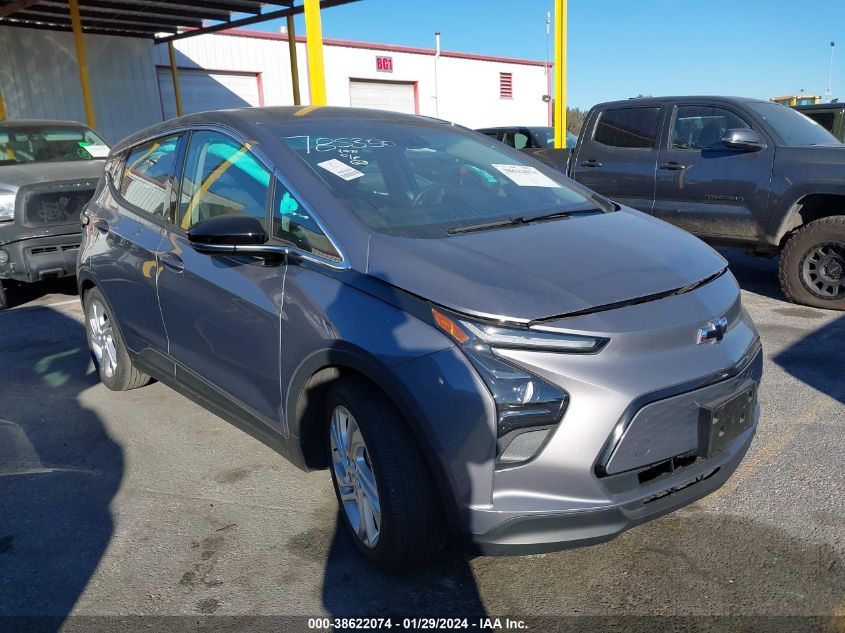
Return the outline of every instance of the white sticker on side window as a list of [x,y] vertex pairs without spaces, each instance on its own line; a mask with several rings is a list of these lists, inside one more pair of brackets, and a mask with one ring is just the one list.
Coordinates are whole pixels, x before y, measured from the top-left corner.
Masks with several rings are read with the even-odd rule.
[[498,170],[519,186],[537,187],[560,188],[559,184],[539,171],[535,167],[521,165],[493,164],[492,166]]
[[92,144],[83,146],[83,149],[93,158],[105,158],[109,155],[110,149],[108,146],[99,144]]
[[332,159],[318,163],[318,166],[326,170],[347,181],[356,179],[365,175],[364,173],[336,159]]

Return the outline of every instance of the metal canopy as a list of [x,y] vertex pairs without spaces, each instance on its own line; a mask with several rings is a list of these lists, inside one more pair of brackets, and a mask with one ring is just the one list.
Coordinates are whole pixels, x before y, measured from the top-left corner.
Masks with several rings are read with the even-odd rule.
[[[88,33],[153,39],[162,42],[259,23],[304,12],[304,4],[297,5],[295,0],[278,0],[270,3],[247,0],[77,0],[82,31]],[[0,25],[71,32],[73,27],[70,11],[71,0],[0,0]],[[346,4],[357,0],[324,0],[319,4],[324,8]],[[246,13],[248,17],[232,20],[232,13]],[[222,23],[203,26],[208,19]],[[269,11],[262,13],[262,7],[270,7]]]

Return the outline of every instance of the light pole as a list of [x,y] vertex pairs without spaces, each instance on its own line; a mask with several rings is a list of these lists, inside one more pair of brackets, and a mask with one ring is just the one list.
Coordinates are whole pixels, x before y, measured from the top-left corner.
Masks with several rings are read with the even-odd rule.
[[828,87],[825,93],[826,99],[829,103],[832,97],[832,69],[833,57],[835,42],[831,40],[830,45],[830,53],[829,70],[829,74]]

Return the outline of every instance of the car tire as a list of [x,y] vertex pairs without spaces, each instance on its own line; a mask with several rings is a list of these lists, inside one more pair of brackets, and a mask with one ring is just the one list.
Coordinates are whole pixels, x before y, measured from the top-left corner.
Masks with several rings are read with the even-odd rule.
[[[327,393],[326,431],[331,475],[339,505],[339,513],[357,548],[364,558],[382,570],[393,572],[421,566],[442,548],[446,531],[444,516],[435,483],[420,449],[401,415],[380,391],[363,379],[347,378],[336,382]],[[374,521],[374,507],[378,509],[379,521]],[[368,498],[373,489],[375,493],[375,504]]]
[[95,287],[85,293],[83,302],[86,336],[93,360],[101,381],[109,389],[115,391],[126,391],[147,385],[152,380],[148,375],[138,370],[131,362],[119,328],[112,312],[99,289]]
[[809,223],[794,232],[787,241],[780,255],[779,270],[779,277],[781,288],[789,301],[820,308],[839,310],[845,310],[845,214],[823,218]]

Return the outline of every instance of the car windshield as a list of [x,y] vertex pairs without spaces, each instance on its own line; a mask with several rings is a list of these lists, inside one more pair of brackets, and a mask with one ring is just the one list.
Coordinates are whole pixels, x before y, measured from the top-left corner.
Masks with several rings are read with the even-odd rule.
[[89,160],[106,157],[109,149],[105,142],[92,131],[84,126],[54,125],[16,125],[4,126],[0,125],[0,165],[43,162],[74,161]]
[[611,208],[600,208],[601,203],[572,187],[564,176],[524,155],[512,152],[494,140],[488,141],[441,123],[336,119],[311,121],[307,124],[280,124],[272,129],[323,181],[326,185],[358,218],[375,231],[406,237],[442,237],[456,229],[547,214],[606,211]]
[[822,126],[808,117],[789,107],[775,103],[749,102],[747,106],[770,125],[786,146],[837,145],[841,143]]
[[[550,127],[540,127],[538,128],[532,128],[531,130],[538,140],[541,141],[546,148],[554,148],[554,128]],[[566,148],[573,148],[577,142],[577,136],[573,133],[567,130],[566,135]]]

